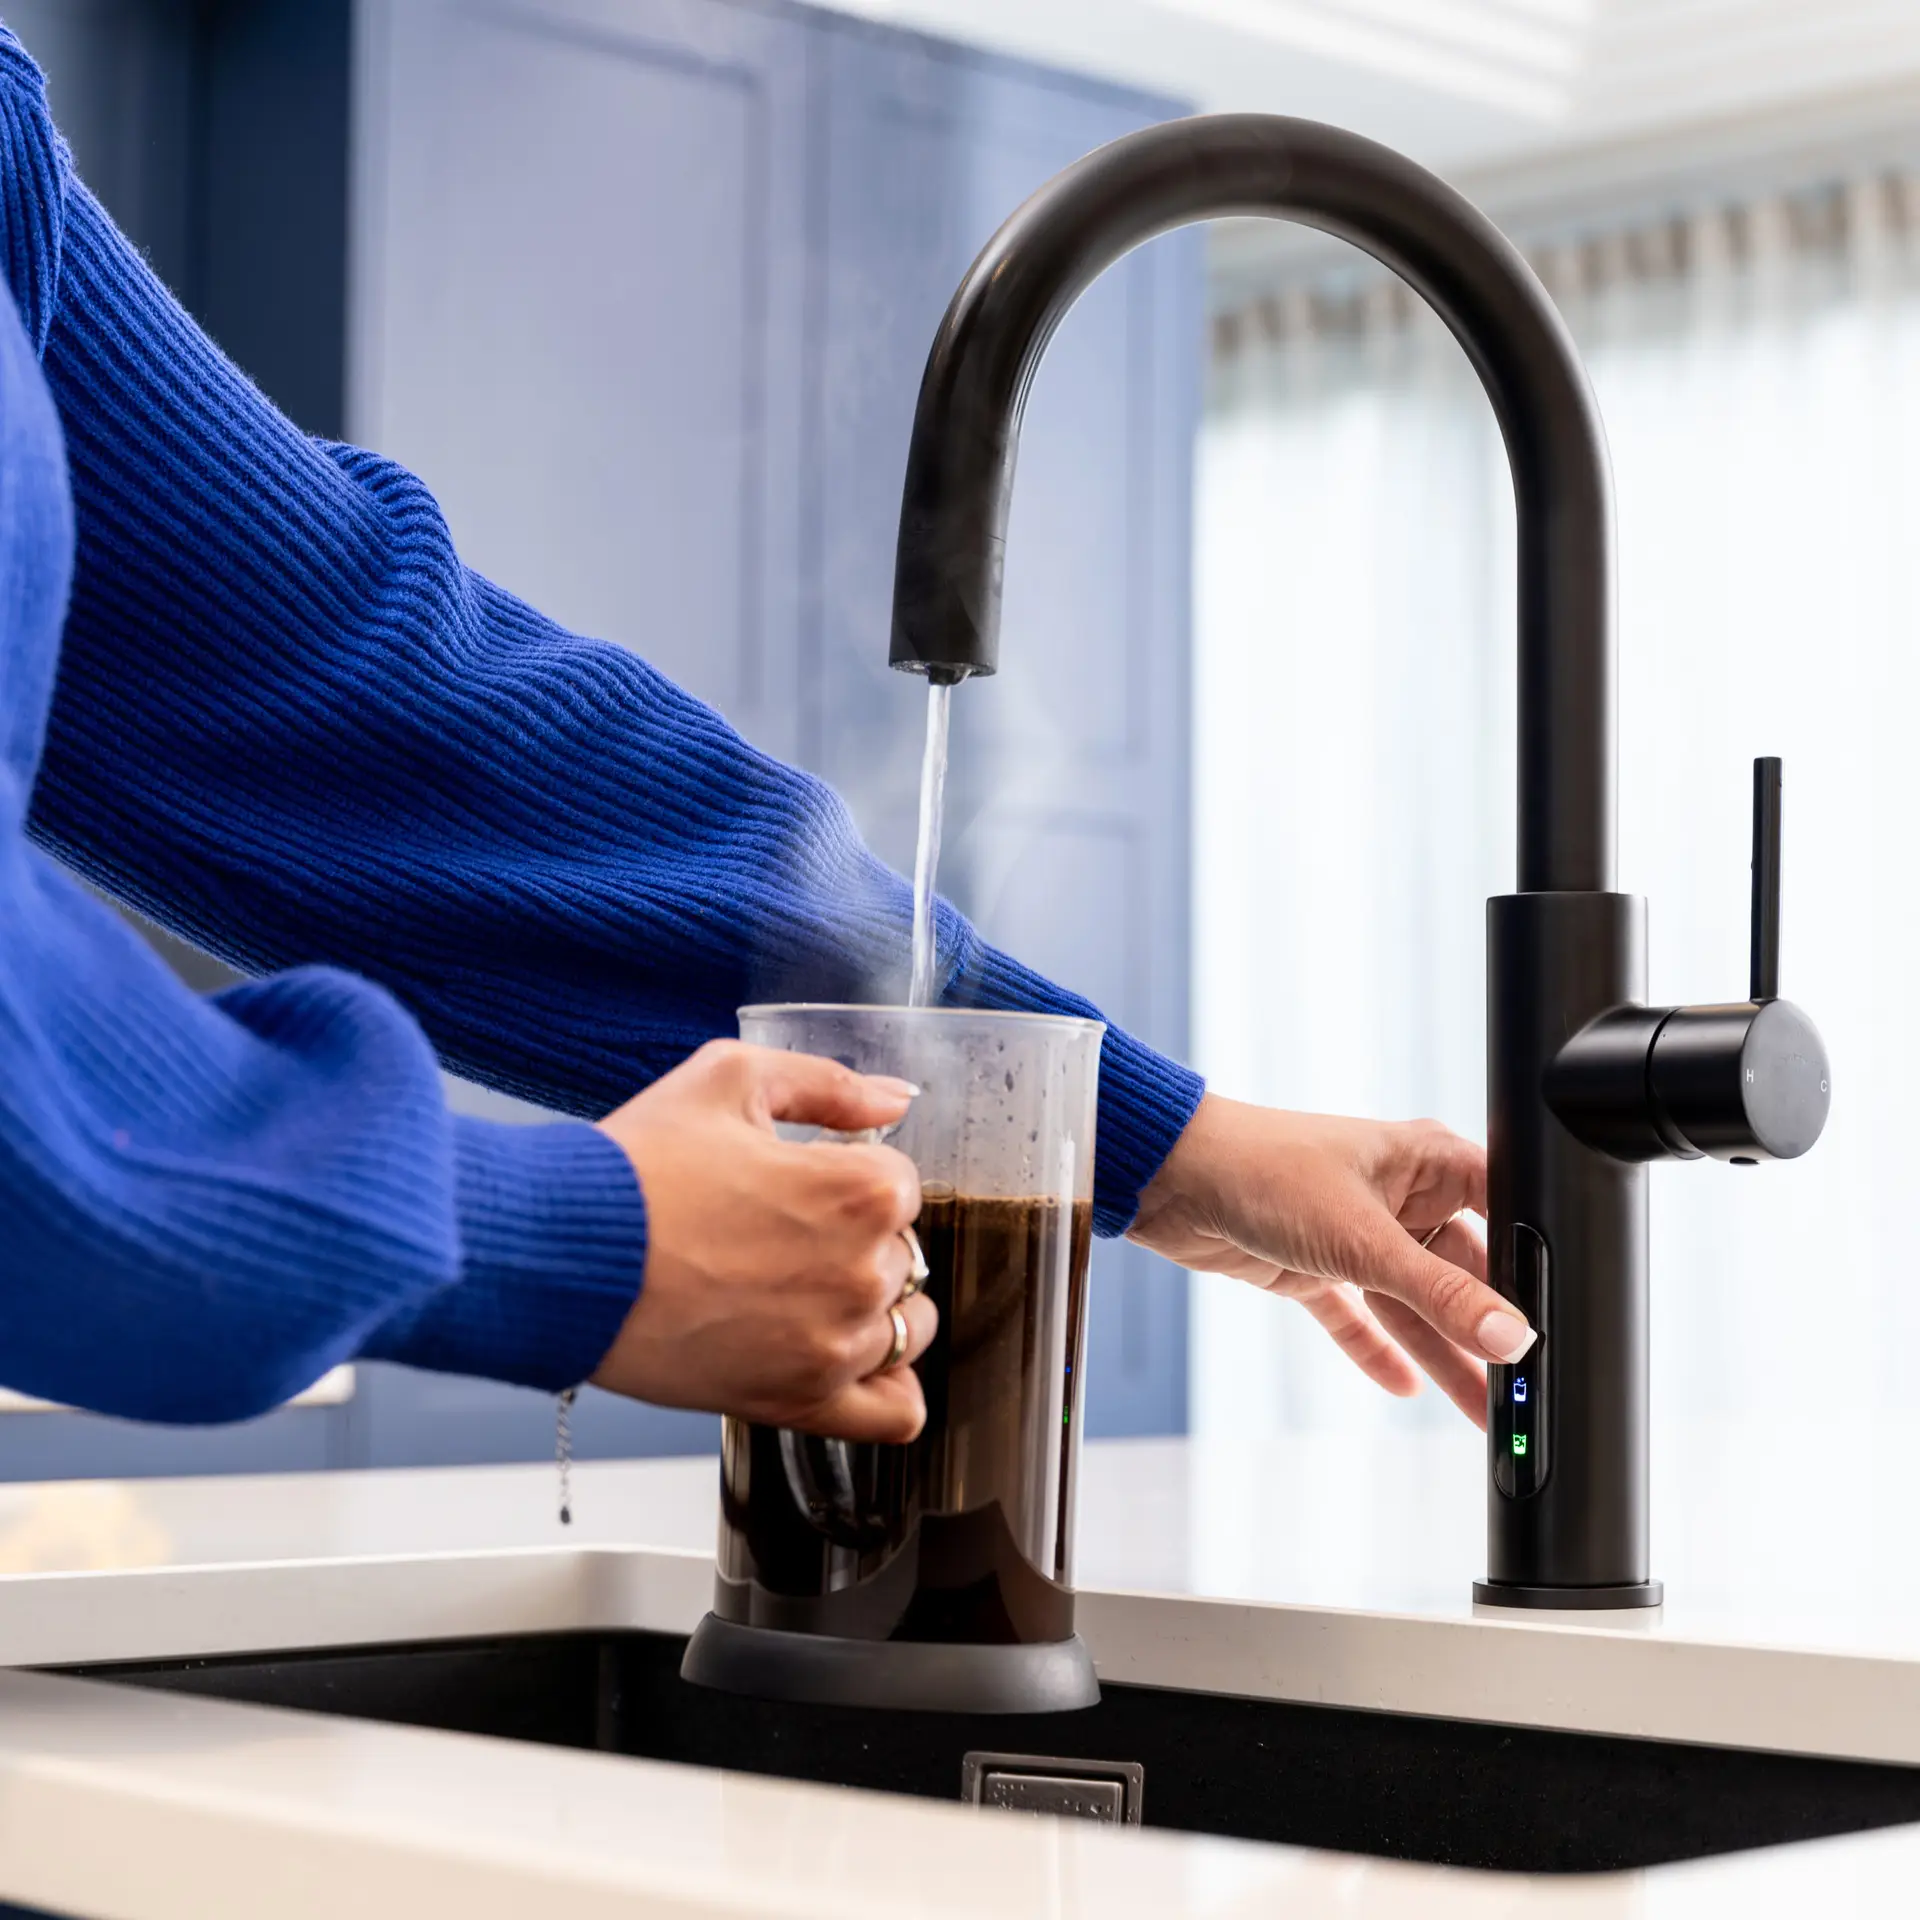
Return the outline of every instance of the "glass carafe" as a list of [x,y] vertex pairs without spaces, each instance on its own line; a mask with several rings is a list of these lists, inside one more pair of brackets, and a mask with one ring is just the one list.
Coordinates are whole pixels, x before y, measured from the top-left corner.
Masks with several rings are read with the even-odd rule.
[[[906,1118],[884,1137],[916,1163],[924,1197],[916,1226],[940,1320],[936,1340],[916,1364],[928,1406],[924,1432],[907,1446],[846,1443],[729,1420],[724,1424],[716,1616],[737,1626],[852,1641],[1015,1648],[1070,1641],[1074,1470],[1079,1444],[1100,1027],[1095,1021],[1024,1013],[790,1004],[741,1010],[743,1040],[835,1059],[861,1072],[899,1076],[921,1088]],[[836,1140],[818,1128],[782,1127],[788,1138]]]

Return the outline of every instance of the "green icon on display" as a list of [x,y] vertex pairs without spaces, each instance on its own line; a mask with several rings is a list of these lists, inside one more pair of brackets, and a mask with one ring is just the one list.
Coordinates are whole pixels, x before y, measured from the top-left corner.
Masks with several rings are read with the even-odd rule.
[[1512,1451],[1515,1456],[1525,1456],[1528,1448],[1528,1436],[1516,1432],[1512,1437]]

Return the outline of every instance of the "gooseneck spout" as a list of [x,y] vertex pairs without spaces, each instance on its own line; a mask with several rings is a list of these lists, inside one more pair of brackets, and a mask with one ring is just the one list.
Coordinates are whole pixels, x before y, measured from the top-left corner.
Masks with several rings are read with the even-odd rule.
[[1477,369],[1501,426],[1512,472],[1518,528],[1518,890],[1488,902],[1488,1264],[1490,1281],[1524,1310],[1540,1338],[1521,1362],[1489,1372],[1488,1576],[1474,1591],[1486,1604],[1553,1609],[1647,1607],[1660,1600],[1648,1563],[1647,1161],[1710,1156],[1747,1164],[1806,1152],[1826,1123],[1828,1061],[1811,1021],[1778,997],[1779,762],[1761,761],[1755,771],[1754,977],[1748,1001],[1702,1007],[1645,1007],[1645,902],[1614,891],[1615,757],[1611,482],[1603,432],[1579,358],[1551,301],[1516,249],[1463,198],[1399,154],[1347,133],[1298,120],[1245,115],[1181,120],[1125,137],[1069,167],[1017,210],[976,260],[948,310],[925,371],[910,445],[898,544],[891,663],[949,681],[995,672],[1005,539],[1023,406],[1038,362],[1060,318],[1097,274],[1136,245],[1181,224],[1227,215],[1282,216],[1348,240],[1395,270],[1439,312]]
[[1005,537],[1022,414],[1033,373],[1061,317],[1104,268],[1154,236],[1194,221],[1238,215],[1283,217],[1346,239],[1392,268],[1430,303],[1456,335],[1483,382],[1505,438],[1515,490],[1519,555],[1519,888],[1523,891],[1604,891],[1614,884],[1615,849],[1612,501],[1606,443],[1587,379],[1555,306],[1514,246],[1466,200],[1410,160],[1359,136],[1310,122],[1256,114],[1177,120],[1118,140],[1069,167],[1028,199],[985,247],[952,301],[927,363],[910,444],[896,570],[891,659],[895,666],[952,678],[995,672]]

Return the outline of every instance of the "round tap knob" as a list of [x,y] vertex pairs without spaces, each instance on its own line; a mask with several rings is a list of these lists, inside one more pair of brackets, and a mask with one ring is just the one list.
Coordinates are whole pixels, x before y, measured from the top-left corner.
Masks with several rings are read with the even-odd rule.
[[1791,1003],[1776,999],[1761,1003],[1674,1008],[1658,1029],[1647,1057],[1647,1084],[1654,1121],[1675,1157],[1709,1156],[1749,1164],[1765,1159],[1788,1160],[1807,1152],[1823,1131],[1830,1105],[1830,1070],[1824,1046],[1810,1019]]

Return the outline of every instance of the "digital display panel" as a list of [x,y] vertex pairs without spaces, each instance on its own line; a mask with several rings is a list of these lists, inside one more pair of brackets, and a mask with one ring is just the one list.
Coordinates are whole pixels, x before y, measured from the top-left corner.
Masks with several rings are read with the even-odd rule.
[[1548,1254],[1544,1239],[1529,1226],[1513,1227],[1507,1293],[1539,1335],[1534,1345],[1516,1365],[1489,1368],[1493,1461],[1497,1488],[1509,1497],[1524,1498],[1540,1489],[1550,1470],[1548,1369],[1550,1348]]

